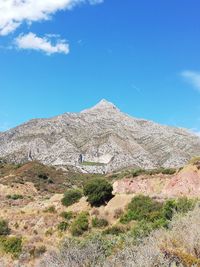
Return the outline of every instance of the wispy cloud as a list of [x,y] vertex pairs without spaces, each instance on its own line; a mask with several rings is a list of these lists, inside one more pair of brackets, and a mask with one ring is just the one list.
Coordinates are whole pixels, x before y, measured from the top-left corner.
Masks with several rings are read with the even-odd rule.
[[75,6],[80,4],[87,3],[94,5],[94,4],[98,4],[103,2],[103,0],[0,0],[0,35],[6,35],[16,30],[23,22],[32,23],[38,21],[45,20],[49,20],[57,11],[71,9]]
[[[49,55],[57,53],[61,53],[68,54],[69,52],[69,46],[66,40],[58,39],[58,36],[53,35],[49,35],[42,38],[43,37],[39,37],[35,34],[31,32],[25,35],[21,35],[15,39],[15,43],[17,47],[17,48],[21,49],[32,50],[41,51]],[[54,44],[52,38],[55,39],[54,42]]]
[[183,71],[181,74],[182,77],[189,83],[197,90],[200,92],[200,72],[192,71],[186,70],[188,71]]

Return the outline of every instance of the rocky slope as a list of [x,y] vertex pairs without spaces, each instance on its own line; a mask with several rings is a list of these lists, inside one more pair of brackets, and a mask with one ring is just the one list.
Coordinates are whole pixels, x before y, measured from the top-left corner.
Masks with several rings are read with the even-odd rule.
[[199,197],[200,193],[200,157],[195,162],[187,165],[182,168],[172,175],[164,175],[160,173],[153,175],[140,175],[137,177],[133,177],[131,178],[126,176],[122,179],[115,181],[113,185],[114,194],[142,194],[163,199],[167,198],[188,197],[192,198]]
[[62,115],[48,119],[35,119],[8,131],[0,134],[0,156],[16,162],[25,162],[28,160],[38,160],[44,164],[59,165],[71,165],[83,171],[90,172],[107,172],[131,166],[149,169],[161,166],[166,167],[178,167],[184,165],[191,157],[200,155],[200,138],[190,133],[186,130],[172,127],[164,126],[145,120],[133,118],[123,113],[111,103],[103,100],[92,108],[78,113],[66,113]]

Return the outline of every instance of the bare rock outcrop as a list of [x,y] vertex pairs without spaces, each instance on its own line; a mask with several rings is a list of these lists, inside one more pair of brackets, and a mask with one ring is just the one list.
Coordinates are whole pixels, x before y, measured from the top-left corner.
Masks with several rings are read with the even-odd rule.
[[162,198],[190,197],[199,197],[200,193],[200,161],[193,164],[188,164],[182,169],[178,171],[173,175],[167,175],[159,174],[150,176],[148,175],[141,175],[137,177],[129,178],[125,178],[114,182],[113,186],[114,190],[114,194],[142,194],[152,196],[156,196]]

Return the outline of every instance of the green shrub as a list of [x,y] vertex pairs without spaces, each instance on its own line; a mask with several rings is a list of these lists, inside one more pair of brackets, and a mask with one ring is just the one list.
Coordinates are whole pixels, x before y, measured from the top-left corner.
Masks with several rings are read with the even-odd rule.
[[56,210],[54,205],[48,207],[43,211],[46,213],[56,213]]
[[82,214],[81,212],[73,222],[71,226],[71,232],[73,236],[79,236],[83,234],[84,232],[88,230],[89,226],[88,217],[88,213],[84,212],[82,212]]
[[8,222],[5,220],[0,220],[0,236],[5,235],[9,235],[10,231],[9,227],[8,226]]
[[67,220],[71,220],[73,217],[74,216],[72,211],[68,211],[70,212],[62,212],[60,215],[61,217]]
[[130,171],[132,172],[131,173],[132,177],[136,177],[140,175],[145,173],[145,170],[141,169],[134,169]]
[[37,258],[44,254],[46,251],[47,250],[45,246],[44,245],[40,245],[42,246],[36,247],[35,246],[29,251],[30,255],[34,258]]
[[48,180],[48,175],[45,173],[40,173],[39,172],[38,177],[43,180]]
[[167,219],[167,220],[171,220],[175,212],[178,213],[186,213],[194,208],[196,201],[196,200],[189,199],[186,197],[182,197],[177,199],[172,200],[168,200],[164,203],[163,208],[163,217]]
[[69,225],[67,222],[63,221],[59,223],[57,227],[58,229],[59,230],[63,232],[67,230]]
[[102,228],[107,226],[108,225],[108,221],[102,218],[101,218],[96,217],[92,219],[92,226],[96,228]]
[[171,175],[175,174],[176,173],[176,169],[171,168],[167,168],[162,170],[162,174]]
[[131,232],[132,236],[136,239],[139,239],[144,238],[144,237],[149,235],[153,230],[158,229],[162,227],[167,227],[168,223],[167,222],[164,218],[159,218],[161,219],[156,220],[153,222],[141,221],[137,222],[137,223],[133,228]]
[[124,215],[120,218],[120,222],[125,223],[127,223],[133,220],[140,221],[144,220],[148,221],[152,221],[159,219],[161,216],[162,218],[162,204],[154,200],[147,196],[137,195],[139,196],[135,196],[129,204],[128,207],[128,209],[125,215]]
[[1,245],[0,245],[2,249],[5,253],[9,253],[13,255],[14,257],[18,257],[22,251],[22,239],[17,237],[4,237],[6,238],[1,238]]
[[107,202],[113,197],[112,193],[113,189],[112,185],[106,180],[101,178],[95,178],[97,179],[93,179],[87,182],[84,187],[84,195],[87,196],[88,202],[93,206],[99,206],[103,205]]
[[186,213],[194,208],[196,201],[197,200],[189,199],[186,197],[181,197],[183,198],[178,198],[176,202],[176,211],[179,213]]
[[15,194],[13,195],[7,195],[7,198],[10,199],[15,200],[21,199],[25,198],[21,195],[19,194]]
[[47,231],[46,229],[45,236],[52,236],[53,234],[53,229],[52,228],[49,228]]
[[173,216],[174,212],[176,209],[176,201],[174,200],[168,200],[164,203],[163,208],[163,217],[167,219],[167,220],[171,220]]
[[82,194],[79,190],[75,189],[71,189],[67,191],[64,194],[64,196],[62,200],[62,204],[65,206],[69,206],[79,201],[79,200],[82,196]]
[[107,229],[102,232],[103,235],[113,235],[120,236],[118,235],[122,234],[126,232],[126,229],[124,227],[120,226],[113,226]]

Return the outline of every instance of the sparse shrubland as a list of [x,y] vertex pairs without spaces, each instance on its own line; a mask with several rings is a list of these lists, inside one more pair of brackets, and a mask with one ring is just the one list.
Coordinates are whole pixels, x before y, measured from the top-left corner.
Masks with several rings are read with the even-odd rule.
[[[200,250],[199,233],[191,234],[189,227],[199,228],[200,210],[197,200],[182,198],[164,200],[161,195],[153,198],[142,195],[137,195],[131,200],[131,194],[116,197],[107,206],[107,202],[113,197],[112,192],[113,188],[111,183],[112,179],[111,175],[93,175],[70,172],[66,174],[77,185],[80,181],[80,186],[72,186],[67,183],[63,185],[63,190],[54,196],[54,190],[50,191],[53,184],[48,184],[49,177],[55,181],[54,186],[58,182],[52,174],[55,170],[36,164],[31,163],[17,168],[9,166],[14,174],[17,170],[19,174],[16,179],[17,185],[13,182],[10,186],[1,189],[4,194],[1,198],[2,209],[1,216],[7,220],[0,220],[0,253],[4,258],[18,257],[19,266],[28,266],[33,263],[34,259],[40,257],[45,253],[44,259],[38,267],[46,266],[55,267],[116,267],[128,266],[145,267],[167,267],[171,266],[182,267],[200,267]],[[165,176],[176,171],[170,169],[148,170],[132,169],[120,173],[121,177],[136,177],[140,175],[146,175],[143,180],[153,179],[155,174],[162,183],[162,179],[171,180],[171,176]],[[25,172],[29,178],[33,175],[33,165],[42,191],[35,192],[34,186],[26,184]],[[132,186],[136,185],[133,183],[141,178],[132,178]],[[54,249],[56,245],[55,252],[50,252],[50,248]],[[31,170],[24,170],[31,165]],[[23,177],[20,175],[24,167]],[[84,194],[85,198],[79,201]],[[25,256],[27,261],[23,262]],[[172,262],[178,264],[173,266]],[[3,172],[7,172],[3,167]],[[24,186],[22,191],[21,184]],[[199,216],[195,215],[194,210]],[[58,247],[61,251],[57,252]],[[25,193],[27,188],[29,192]]]
[[176,173],[177,171],[176,169],[172,168],[166,168],[160,167],[162,168],[148,170],[142,169],[137,169],[139,168],[133,169],[129,169],[115,173],[110,176],[111,179],[115,180],[119,180],[124,178],[125,177],[131,178],[140,176],[141,175],[147,175],[151,176],[160,174],[167,175],[172,175]]
[[128,231],[122,231],[122,233],[115,228],[107,230],[108,234],[104,235],[99,234],[85,239],[81,241],[69,239],[65,239],[60,253],[54,252],[48,254],[41,262],[41,266],[45,267],[49,266],[54,267],[58,266],[61,267],[67,266],[72,267],[84,267],[88,266],[93,267],[113,267],[117,266],[122,267],[126,266],[135,267],[149,267],[153,266],[166,267],[172,266],[187,267],[196,267],[200,266],[200,208],[198,203],[194,209],[186,214],[176,213],[171,222],[169,223],[168,228],[161,228],[157,230],[146,228],[144,221],[140,221],[139,223],[143,224],[143,231],[146,235],[138,235],[139,239],[135,239],[135,233],[133,234],[132,230]]

